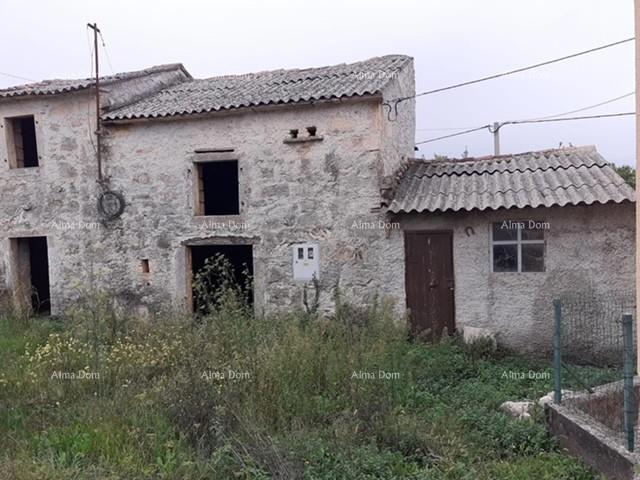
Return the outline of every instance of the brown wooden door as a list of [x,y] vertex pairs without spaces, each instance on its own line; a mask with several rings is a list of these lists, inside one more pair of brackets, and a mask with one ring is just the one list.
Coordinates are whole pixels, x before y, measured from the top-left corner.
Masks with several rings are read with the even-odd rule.
[[448,334],[452,334],[455,328],[454,313],[454,285],[452,239],[452,231],[428,231],[426,232],[405,232],[405,277],[406,301],[410,316],[411,329],[414,334],[422,333],[427,339],[437,339],[441,337],[445,328]]

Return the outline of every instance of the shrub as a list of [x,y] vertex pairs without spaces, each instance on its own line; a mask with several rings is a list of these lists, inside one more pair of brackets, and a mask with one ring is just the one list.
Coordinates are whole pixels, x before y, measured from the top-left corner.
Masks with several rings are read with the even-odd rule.
[[462,350],[464,354],[475,360],[483,358],[492,358],[496,356],[496,351],[497,351],[495,338],[487,337],[479,337],[467,342],[458,337]]
[[234,301],[237,308],[242,308],[248,313],[251,305],[252,279],[246,267],[242,273],[240,278],[236,278],[233,267],[228,259],[222,254],[218,253],[206,259],[203,267],[193,275],[193,290],[195,299],[196,311],[198,315],[206,315],[224,307],[229,308],[229,302]]

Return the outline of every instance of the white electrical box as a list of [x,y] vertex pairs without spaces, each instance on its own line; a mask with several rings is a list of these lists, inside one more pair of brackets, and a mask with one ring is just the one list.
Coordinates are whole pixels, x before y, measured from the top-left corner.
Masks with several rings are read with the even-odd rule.
[[305,243],[293,244],[293,279],[296,280],[307,281],[312,280],[314,276],[318,281],[320,277],[319,264],[319,248],[317,244]]

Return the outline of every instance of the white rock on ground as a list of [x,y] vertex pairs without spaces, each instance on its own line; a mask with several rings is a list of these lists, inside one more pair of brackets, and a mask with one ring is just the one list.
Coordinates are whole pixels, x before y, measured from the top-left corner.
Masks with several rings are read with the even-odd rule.
[[[544,408],[547,404],[555,402],[554,401],[554,392],[552,391],[547,394],[539,399],[538,401],[538,405]],[[573,391],[569,390],[564,390],[563,388],[562,393],[563,396],[569,394],[573,393]]]
[[493,345],[494,351],[497,347],[497,342],[495,333],[489,329],[477,327],[469,326],[463,326],[463,339],[464,343],[472,343],[478,340],[482,339],[486,339],[490,340]]
[[529,401],[507,401],[501,404],[500,409],[506,414],[518,419],[527,419],[531,418],[530,410],[533,406],[535,402]]

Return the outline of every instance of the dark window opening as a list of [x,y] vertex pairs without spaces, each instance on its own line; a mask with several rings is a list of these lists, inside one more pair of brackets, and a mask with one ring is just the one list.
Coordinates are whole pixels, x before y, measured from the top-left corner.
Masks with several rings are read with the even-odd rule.
[[47,237],[25,237],[11,240],[13,270],[14,268],[14,279],[15,297],[21,308],[29,306],[35,314],[49,314],[51,309],[48,252]]
[[[207,259],[215,263],[216,257],[222,257],[228,261],[233,282],[245,293],[250,304],[253,302],[252,290],[253,286],[253,249],[251,245],[208,245],[204,246],[191,246],[191,273],[193,277],[192,288],[192,309],[197,312],[206,312],[225,280],[221,272],[214,269],[210,270],[205,269]],[[209,272],[203,277],[197,278],[198,272]]]
[[314,126],[309,126],[311,127],[307,127],[306,129],[310,137],[311,136],[316,136],[317,132],[317,128]]
[[150,273],[150,267],[149,260],[147,259],[142,259],[141,262],[141,267],[142,273],[146,273],[144,274]]
[[33,116],[25,116],[8,119],[7,127],[9,136],[9,147],[11,160],[10,165],[11,168],[27,168],[39,166],[35,126],[35,120]]
[[220,161],[201,163],[197,164],[198,180],[198,195],[196,209],[198,215],[235,215],[239,214],[239,191],[238,160],[224,161]]
[[289,132],[291,138],[294,139],[298,138],[299,132],[299,130],[297,129],[291,129]]

